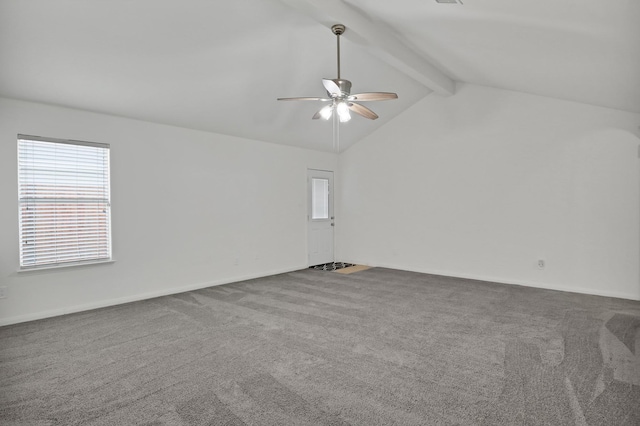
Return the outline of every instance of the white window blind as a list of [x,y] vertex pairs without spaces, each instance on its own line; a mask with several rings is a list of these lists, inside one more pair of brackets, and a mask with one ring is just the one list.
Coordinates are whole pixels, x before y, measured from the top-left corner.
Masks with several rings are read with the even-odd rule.
[[328,219],[329,215],[329,180],[320,178],[312,178],[312,219]]
[[19,224],[20,230],[20,266],[25,268],[111,259],[110,200],[109,144],[102,144],[18,135]]

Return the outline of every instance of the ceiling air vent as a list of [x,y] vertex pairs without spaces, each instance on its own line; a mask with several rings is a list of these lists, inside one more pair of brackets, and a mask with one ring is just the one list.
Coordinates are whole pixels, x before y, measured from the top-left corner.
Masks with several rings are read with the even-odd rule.
[[457,0],[436,0],[437,3],[446,3],[455,4],[459,3],[462,4],[462,2]]

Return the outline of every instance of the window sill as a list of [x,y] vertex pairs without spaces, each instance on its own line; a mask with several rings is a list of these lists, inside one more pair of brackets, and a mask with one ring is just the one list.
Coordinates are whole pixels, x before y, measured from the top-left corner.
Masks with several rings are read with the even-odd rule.
[[61,269],[73,268],[98,265],[103,264],[110,264],[115,263],[115,259],[109,259],[107,260],[101,260],[81,262],[66,263],[60,264],[55,264],[39,266],[23,268],[20,268],[16,271],[19,273],[27,273],[32,272],[52,270]]

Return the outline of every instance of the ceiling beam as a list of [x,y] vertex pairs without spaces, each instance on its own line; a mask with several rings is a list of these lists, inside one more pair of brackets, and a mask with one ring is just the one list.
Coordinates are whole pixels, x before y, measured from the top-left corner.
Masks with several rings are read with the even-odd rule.
[[454,94],[455,90],[455,82],[426,59],[408,47],[391,31],[381,25],[372,22],[356,9],[347,4],[342,0],[279,0],[282,2],[301,12],[329,28],[334,24],[339,23],[344,24],[348,30],[342,35],[351,41],[367,47],[374,55],[427,87],[440,95],[447,96]]

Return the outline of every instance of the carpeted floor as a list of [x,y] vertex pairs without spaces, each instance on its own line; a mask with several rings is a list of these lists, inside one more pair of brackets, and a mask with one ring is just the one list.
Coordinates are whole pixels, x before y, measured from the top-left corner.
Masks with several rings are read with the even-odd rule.
[[87,312],[0,328],[0,424],[5,425],[436,425],[460,424],[465,425],[640,425],[640,302],[629,301],[374,268],[348,275],[305,270]]

